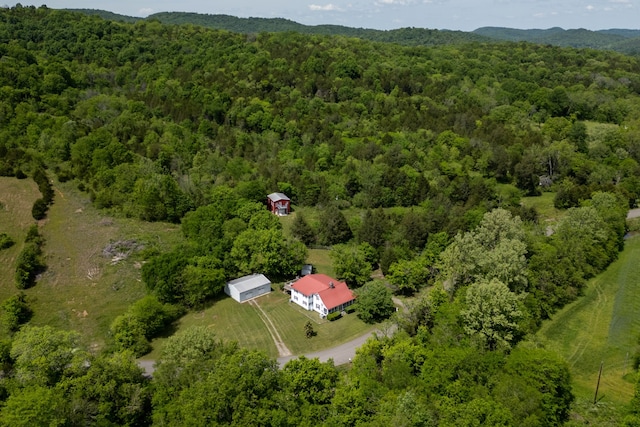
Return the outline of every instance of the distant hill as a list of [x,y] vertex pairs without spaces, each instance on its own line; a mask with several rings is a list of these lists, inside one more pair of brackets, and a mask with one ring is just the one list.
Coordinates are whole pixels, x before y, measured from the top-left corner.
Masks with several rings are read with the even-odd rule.
[[227,15],[215,14],[217,15],[180,12],[162,12],[151,15],[146,19],[154,19],[167,24],[190,24],[242,33],[281,32],[293,31],[298,33],[324,35],[338,35],[352,37],[381,42],[392,42],[412,46],[421,45],[425,46],[473,42],[490,41],[486,36],[461,31],[441,30],[417,28],[404,28],[393,30],[380,30],[348,27],[337,25],[325,25],[309,26],[286,19],[280,18],[240,18]]
[[62,9],[71,12],[79,12],[88,15],[98,16],[106,20],[125,22],[130,23],[134,23],[141,20],[145,18],[127,16],[118,14],[111,12],[103,10],[93,9]]
[[521,41],[567,47],[603,49],[616,51],[627,54],[639,55],[640,51],[640,30],[614,29],[594,31],[583,29],[573,29],[567,30],[556,27],[545,29],[536,29],[522,30],[500,27],[482,27],[472,32],[492,39],[511,41]]
[[525,30],[502,27],[483,27],[470,32],[416,28],[411,27],[392,30],[381,30],[349,27],[337,25],[323,25],[311,26],[302,24],[283,18],[242,18],[221,14],[204,14],[185,12],[160,12],[144,18],[132,17],[101,10],[89,9],[65,9],[91,15],[96,15],[108,20],[127,22],[136,22],[142,20],[156,20],[163,23],[180,25],[188,24],[246,34],[268,32],[296,32],[306,34],[329,35],[338,35],[382,42],[388,42],[411,46],[429,46],[475,42],[503,41],[526,42],[576,48],[589,48],[614,51],[631,55],[640,55],[640,30],[622,29],[613,29],[594,31],[583,29],[573,29],[567,30],[557,27],[546,29],[529,29]]

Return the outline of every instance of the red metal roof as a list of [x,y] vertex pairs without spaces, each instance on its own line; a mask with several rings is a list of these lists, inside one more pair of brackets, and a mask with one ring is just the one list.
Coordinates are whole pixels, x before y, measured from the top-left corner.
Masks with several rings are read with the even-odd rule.
[[308,297],[314,294],[318,294],[327,309],[331,309],[355,299],[355,295],[350,290],[345,283],[337,281],[329,276],[322,274],[310,274],[295,282],[291,287],[297,291]]

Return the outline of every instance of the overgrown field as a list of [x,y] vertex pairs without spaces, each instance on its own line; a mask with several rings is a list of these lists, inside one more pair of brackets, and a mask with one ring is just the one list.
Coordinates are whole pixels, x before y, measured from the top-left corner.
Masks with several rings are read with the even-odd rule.
[[11,247],[0,251],[0,300],[3,300],[18,292],[14,285],[15,261],[23,247],[27,229],[35,222],[31,215],[31,208],[35,200],[41,196],[34,181],[29,179],[19,180],[15,178],[0,177],[0,233],[7,233],[16,243]]
[[[638,261],[640,254],[640,237],[637,236],[626,240],[625,250],[620,254],[620,258],[609,267],[606,271],[590,281],[584,296],[557,313],[552,319],[544,324],[537,336],[548,348],[555,350],[567,360],[571,368],[574,391],[578,410],[589,416],[604,416],[598,422],[615,424],[619,421],[613,414],[629,402],[633,394],[633,379],[632,358],[637,348],[640,335],[640,268]],[[603,363],[603,370],[598,396],[598,405],[594,406],[589,403],[593,401],[601,362]]]
[[[145,295],[145,288],[140,279],[140,255],[142,251],[165,248],[178,242],[181,238],[178,226],[164,223],[147,223],[131,219],[110,217],[92,207],[86,194],[81,193],[70,184],[55,183],[55,200],[49,211],[47,218],[39,222],[40,232],[45,237],[44,258],[47,268],[32,288],[26,291],[29,303],[34,311],[34,316],[30,323],[37,325],[50,325],[64,329],[73,329],[81,332],[87,345],[98,348],[105,344],[109,326],[115,317],[123,313],[129,304]],[[31,205],[39,195],[37,188],[31,179],[0,178],[0,198],[5,206],[0,216],[0,230],[8,232],[18,243],[8,250],[0,252],[0,299],[5,299],[17,292],[14,283],[15,258],[20,250],[28,227],[35,222],[31,217]],[[109,254],[103,252],[111,243],[135,240],[136,249],[124,259],[118,261],[117,253],[127,253],[126,249],[120,248]]]

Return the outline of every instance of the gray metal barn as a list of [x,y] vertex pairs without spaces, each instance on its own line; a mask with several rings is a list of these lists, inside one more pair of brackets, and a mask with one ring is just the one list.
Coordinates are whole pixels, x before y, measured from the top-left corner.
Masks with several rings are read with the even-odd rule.
[[271,283],[269,279],[262,274],[253,274],[232,280],[225,285],[225,293],[240,303],[248,300],[265,294],[271,292]]

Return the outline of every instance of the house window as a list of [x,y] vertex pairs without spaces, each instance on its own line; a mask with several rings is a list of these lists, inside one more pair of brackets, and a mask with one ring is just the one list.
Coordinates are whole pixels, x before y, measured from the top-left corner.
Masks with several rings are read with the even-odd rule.
[[320,307],[319,304],[316,304],[315,307],[317,309],[321,308]]
[[295,302],[296,301],[298,301],[298,297],[296,294],[294,297]]

